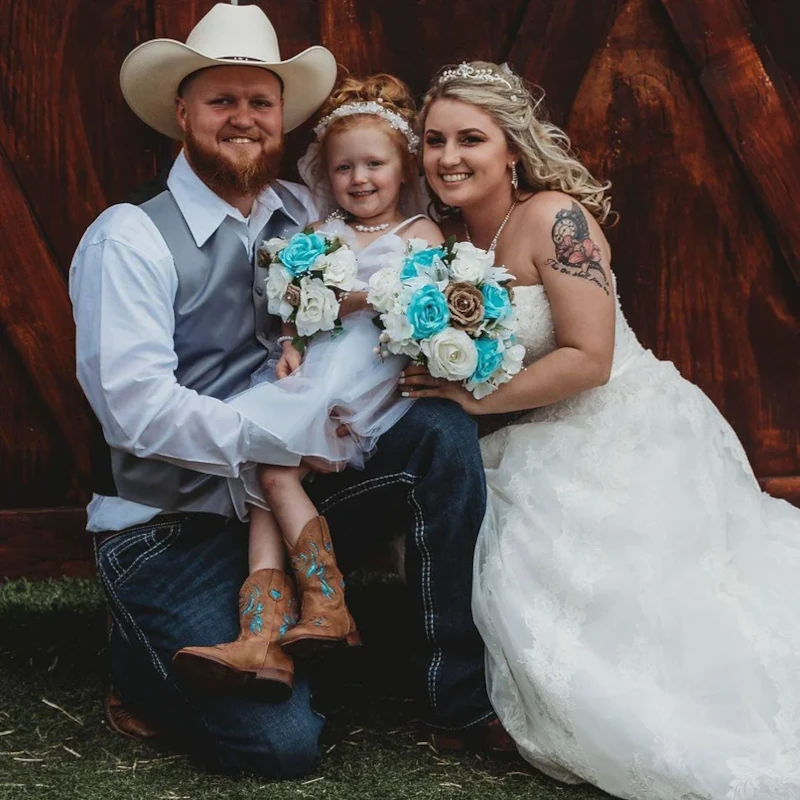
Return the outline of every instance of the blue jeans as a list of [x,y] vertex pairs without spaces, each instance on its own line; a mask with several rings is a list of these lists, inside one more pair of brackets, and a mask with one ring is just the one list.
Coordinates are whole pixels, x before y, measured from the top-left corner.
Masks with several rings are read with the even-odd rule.
[[[110,677],[128,706],[179,739],[217,771],[281,778],[299,777],[314,768],[324,719],[312,710],[307,677],[298,670],[291,699],[282,704],[263,704],[242,696],[218,696],[190,692],[171,673],[171,656],[184,645],[213,645],[238,636],[238,592],[247,575],[247,526],[215,515],[187,514],[163,518],[114,534],[97,535],[97,566],[105,589],[112,618],[109,646]],[[427,400],[416,403],[404,418],[379,440],[378,451],[364,470],[317,477],[310,486],[311,497],[330,523],[338,560],[345,570],[364,561],[405,522],[407,530],[406,573],[412,599],[413,657],[430,709],[430,726],[443,730],[465,729],[493,717],[484,682],[483,645],[471,617],[472,554],[485,507],[485,480],[473,421],[450,401]]]

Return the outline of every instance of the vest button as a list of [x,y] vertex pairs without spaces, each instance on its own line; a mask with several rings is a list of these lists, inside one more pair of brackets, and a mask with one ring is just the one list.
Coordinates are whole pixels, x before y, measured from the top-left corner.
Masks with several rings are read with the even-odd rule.
[[258,285],[255,288],[255,292],[260,296],[264,294],[264,289],[262,286]]

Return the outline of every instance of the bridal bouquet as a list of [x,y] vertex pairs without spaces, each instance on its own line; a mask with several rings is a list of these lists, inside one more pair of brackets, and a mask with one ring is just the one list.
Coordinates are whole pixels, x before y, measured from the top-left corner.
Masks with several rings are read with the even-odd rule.
[[515,344],[514,333],[516,321],[512,290],[506,285],[514,278],[504,267],[494,267],[494,254],[480,249],[467,242],[456,243],[453,238],[440,247],[430,247],[423,239],[411,239],[406,252],[370,277],[368,301],[380,314],[376,322],[382,329],[380,351],[410,356],[415,362],[426,366],[432,376],[462,383],[478,400],[489,394],[521,370],[524,347]]
[[280,316],[284,322],[294,323],[299,337],[309,337],[320,331],[342,330],[339,315],[342,296],[350,291],[364,286],[357,278],[357,263],[354,253],[339,237],[320,234],[307,229],[287,239],[273,238],[260,245],[258,253],[259,265],[268,268],[268,275],[265,282],[269,312]]

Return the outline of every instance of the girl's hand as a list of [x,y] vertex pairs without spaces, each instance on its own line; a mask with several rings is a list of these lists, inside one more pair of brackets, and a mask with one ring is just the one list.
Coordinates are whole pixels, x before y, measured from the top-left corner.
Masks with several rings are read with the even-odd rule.
[[416,399],[436,397],[450,400],[459,404],[469,415],[476,415],[480,413],[479,402],[469,391],[462,386],[454,382],[432,377],[425,367],[409,365],[400,376],[399,383],[402,396]]
[[350,314],[370,308],[367,302],[367,291],[354,291],[348,293],[346,297],[341,301],[339,317],[342,318]]
[[276,373],[279,379],[287,378],[293,372],[300,367],[302,360],[302,353],[290,342],[283,342],[283,346],[282,354],[277,363],[276,368]]

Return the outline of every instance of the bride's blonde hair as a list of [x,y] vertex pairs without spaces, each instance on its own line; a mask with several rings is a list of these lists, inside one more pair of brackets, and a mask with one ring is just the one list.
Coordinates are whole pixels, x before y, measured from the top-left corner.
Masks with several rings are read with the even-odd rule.
[[[501,66],[490,62],[474,61],[460,67],[443,67],[434,79],[423,101],[418,121],[423,132],[428,111],[435,100],[442,98],[455,99],[475,106],[487,112],[504,132],[510,148],[520,156],[517,166],[520,191],[556,190],[570,195],[580,202],[602,225],[612,213],[609,192],[612,183],[598,181],[572,152],[570,140],[563,130],[546,120],[542,104],[544,93],[539,87],[528,88],[524,81],[505,64]],[[446,213],[446,208],[437,199],[433,202],[437,210]],[[480,74],[496,76],[489,80],[474,77]]]

